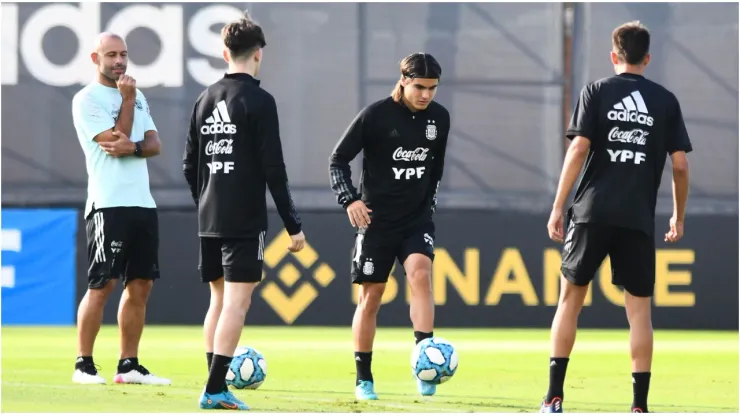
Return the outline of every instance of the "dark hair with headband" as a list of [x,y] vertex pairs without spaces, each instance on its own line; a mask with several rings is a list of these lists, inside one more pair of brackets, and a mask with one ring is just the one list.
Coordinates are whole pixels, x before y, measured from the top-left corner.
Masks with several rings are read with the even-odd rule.
[[437,61],[432,55],[425,53],[413,53],[403,59],[400,63],[400,69],[401,75],[391,94],[395,102],[400,102],[403,95],[403,84],[404,79],[412,79],[416,78],[431,79],[440,79],[442,72],[441,67]]

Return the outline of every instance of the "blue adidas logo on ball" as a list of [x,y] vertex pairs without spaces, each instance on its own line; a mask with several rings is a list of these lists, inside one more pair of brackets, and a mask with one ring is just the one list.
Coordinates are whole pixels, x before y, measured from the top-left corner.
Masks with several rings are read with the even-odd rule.
[[226,380],[227,385],[231,386],[237,389],[256,389],[260,387],[265,380],[267,372],[267,364],[263,355],[258,351],[250,347],[239,347],[235,352],[231,364],[227,373]]
[[458,367],[458,355],[453,345],[448,341],[439,337],[432,337],[419,342],[414,349],[411,356],[411,366],[414,377],[420,380],[434,384],[441,384],[446,382],[455,374]]

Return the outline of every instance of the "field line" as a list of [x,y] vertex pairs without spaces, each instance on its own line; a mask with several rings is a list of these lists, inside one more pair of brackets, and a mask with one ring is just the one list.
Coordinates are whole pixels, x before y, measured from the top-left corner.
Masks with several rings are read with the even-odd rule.
[[[541,340],[466,340],[457,342],[449,339],[458,351],[512,353],[548,352],[550,348],[549,339],[545,338]],[[704,354],[715,352],[720,353],[738,352],[738,341],[734,340],[657,340],[653,349],[657,352],[699,353]],[[258,341],[251,344],[249,339],[241,340],[240,345],[249,345],[261,351],[274,350],[307,351],[311,350],[323,352],[353,350],[353,345],[351,339],[340,341],[333,340],[327,341],[315,341],[303,340],[299,342],[273,341]],[[598,341],[586,340],[576,341],[574,352],[587,353],[599,353],[622,352],[630,346],[627,338],[621,341],[613,340]],[[405,341],[380,341],[374,343],[374,350],[395,351],[410,351],[413,347],[413,342]],[[180,349],[186,350],[191,348],[189,344],[160,343],[156,341],[145,342],[146,347],[164,347],[174,352]],[[197,348],[201,347],[202,342],[197,340]]]

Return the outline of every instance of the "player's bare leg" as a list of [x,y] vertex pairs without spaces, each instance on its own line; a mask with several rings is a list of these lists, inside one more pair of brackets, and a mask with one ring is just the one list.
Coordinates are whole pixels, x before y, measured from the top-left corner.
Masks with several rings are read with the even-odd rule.
[[569,357],[572,351],[576,337],[578,318],[588,291],[589,286],[577,286],[568,281],[565,277],[561,276],[560,283],[560,297],[558,307],[552,323],[551,332],[550,378],[548,392],[542,407],[555,412],[562,412],[561,406],[564,395],[563,388]]
[[210,372],[210,369],[214,352],[214,341],[216,328],[223,308],[224,288],[224,280],[222,276],[221,278],[209,283],[210,289],[210,304],[204,320],[204,326],[203,330],[205,342],[208,369]]
[[373,343],[376,331],[377,317],[386,283],[361,283],[358,289],[358,304],[353,319],[352,325],[355,353],[356,373],[356,397],[360,400],[376,400],[377,396],[374,391],[373,385],[374,381],[371,370]]
[[148,280],[136,279],[129,282],[123,292],[120,300],[118,312],[118,318],[120,341],[121,344],[120,359],[131,358],[138,357],[138,349],[144,327],[145,322],[147,302],[153,285],[153,280]]
[[654,342],[653,337],[653,329],[651,317],[651,298],[634,296],[625,291],[625,306],[630,328],[630,349],[632,365],[633,398],[632,411],[638,410],[643,413],[648,413],[647,401],[649,389]]
[[93,359],[93,354],[94,344],[102,323],[104,307],[111,293],[115,287],[116,280],[109,280],[102,289],[88,289],[85,295],[79,304],[77,316],[78,356],[75,366],[75,371],[72,382],[86,384],[105,384],[105,379],[97,373]]
[[417,343],[426,338],[431,337],[434,325],[434,304],[432,290],[431,271],[432,273],[432,260],[424,254],[411,254],[404,262],[404,267],[409,285],[411,290],[410,315],[415,333]]
[[118,312],[118,319],[121,348],[118,367],[114,379],[115,383],[165,385],[171,384],[170,380],[158,377],[148,371],[138,360],[138,350],[145,323],[147,302],[153,286],[153,281],[148,279],[133,279],[127,283],[120,300]]
[[[432,262],[431,258],[423,254],[416,253],[410,255],[404,262],[404,268],[406,272],[407,280],[411,290],[410,315],[414,330],[414,336],[417,344],[423,340],[433,336],[434,320],[434,304],[431,275],[432,271]],[[436,390],[436,385],[417,380],[417,387],[420,393],[425,396],[429,396],[435,394]]]
[[222,310],[217,323],[214,336],[214,353],[205,390],[201,398],[201,408],[214,408],[212,401],[220,402],[224,408],[235,410],[249,410],[248,406],[234,396],[228,389],[225,383],[225,379],[235,351],[240,339],[246,315],[251,305],[252,294],[257,283],[235,282],[226,281],[224,285]]

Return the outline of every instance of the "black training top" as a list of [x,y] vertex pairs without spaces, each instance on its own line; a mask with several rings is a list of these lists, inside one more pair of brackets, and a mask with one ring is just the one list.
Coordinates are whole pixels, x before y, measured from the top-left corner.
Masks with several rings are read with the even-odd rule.
[[273,96],[258,86],[260,82],[247,73],[227,74],[220,80],[206,89],[198,98],[193,108],[183,161],[184,173],[193,197],[198,207],[199,235],[203,237],[242,238],[254,238],[267,229],[266,186],[269,188],[285,227],[290,235],[301,232],[301,222],[296,212],[291,196],[283,157],[276,104]]
[[571,219],[576,223],[599,223],[635,229],[653,236],[656,201],[663,171],[668,155],[677,151],[691,152],[692,148],[684,122],[680,106],[675,95],[662,86],[639,75],[625,73],[588,84],[582,90],[566,134],[571,139],[582,135],[590,140],[590,150],[571,210]]
[[[330,169],[331,186],[340,205],[345,208],[351,203],[361,198],[371,211],[371,228],[396,230],[414,226],[423,220],[429,220],[436,207],[436,195],[443,172],[446,147],[450,126],[450,113],[440,104],[433,101],[425,110],[412,111],[402,102],[398,103],[389,97],[367,106],[357,115],[335,147],[330,158]],[[350,162],[363,150],[363,162],[360,191],[356,190],[351,181]]]

